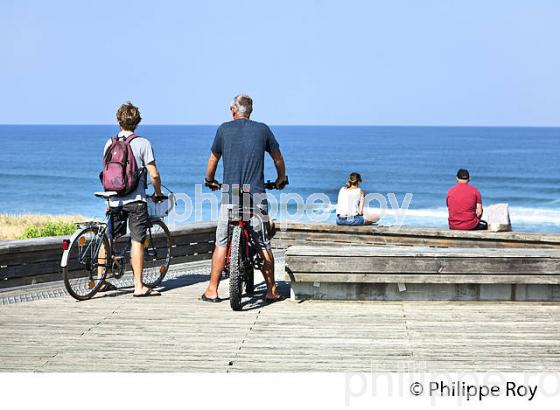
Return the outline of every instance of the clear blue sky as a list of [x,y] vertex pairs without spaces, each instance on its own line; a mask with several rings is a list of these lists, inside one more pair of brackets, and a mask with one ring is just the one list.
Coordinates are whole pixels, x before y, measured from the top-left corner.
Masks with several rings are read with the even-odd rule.
[[539,126],[560,125],[560,1],[513,0],[307,1],[84,1],[0,0],[0,123],[112,124],[116,107],[127,98],[140,106],[146,124],[216,124],[228,119],[228,106],[233,96],[241,91],[255,97],[254,119],[273,124],[469,125],[520,125]]

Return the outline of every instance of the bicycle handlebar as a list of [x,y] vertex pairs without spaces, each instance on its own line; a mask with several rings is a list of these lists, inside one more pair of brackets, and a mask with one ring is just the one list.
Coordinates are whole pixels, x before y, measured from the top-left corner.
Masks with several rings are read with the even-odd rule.
[[222,184],[217,181],[218,180],[208,181],[205,179],[205,181],[204,185],[209,188],[215,190],[212,188],[221,189],[222,185]]
[[[277,189],[274,181],[266,180],[268,181],[264,184],[265,188],[265,189],[272,190]],[[280,189],[285,187],[285,186],[289,185],[289,180],[287,175],[286,178],[282,184],[281,183]]]
[[[212,189],[221,189],[222,185],[222,184],[217,181],[218,180],[208,181],[205,178],[205,182],[204,185],[209,188]],[[272,190],[277,189],[274,181],[269,180],[268,179],[264,185],[265,189]],[[280,189],[285,187],[285,186],[289,185],[289,180],[287,175],[285,180],[281,185]]]
[[150,198],[155,201],[157,199],[158,203],[159,202],[170,199],[168,198],[170,197],[165,195],[159,196],[157,196],[151,195]]

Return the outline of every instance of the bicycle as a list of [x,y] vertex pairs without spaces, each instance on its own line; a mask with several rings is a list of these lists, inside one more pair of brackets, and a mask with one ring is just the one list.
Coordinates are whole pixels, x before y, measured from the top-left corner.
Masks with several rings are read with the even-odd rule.
[[[109,199],[118,193],[108,191],[93,193],[96,197],[104,199],[107,205],[105,220],[101,222],[86,222],[77,224],[78,229],[69,240],[63,240],[63,253],[61,264],[64,283],[67,291],[74,298],[80,301],[90,299],[107,284],[109,279],[120,279],[126,272],[130,257],[131,239],[126,236],[126,220],[123,220],[122,209],[109,207]],[[172,240],[169,230],[162,219],[170,209],[163,215],[150,215],[147,236],[144,242],[144,258],[143,281],[144,285],[151,288],[159,286],[167,273],[171,260]],[[166,196],[162,199],[170,199]]]
[[[243,289],[246,295],[251,295],[254,291],[254,269],[262,270],[264,262],[249,230],[249,223],[252,218],[260,218],[262,222],[262,215],[254,215],[252,204],[243,204],[242,206],[228,205],[228,247],[225,268],[226,277],[229,276],[229,299],[232,310],[237,311],[241,310],[242,306]],[[275,229],[273,224],[266,223],[270,238],[274,237]],[[265,184],[265,189],[270,190],[277,189],[273,181],[268,180]],[[204,181],[206,186],[212,188],[213,183],[221,189],[221,185],[215,181],[209,182]],[[240,198],[244,198],[243,194],[250,194],[250,192],[239,191]],[[287,176],[281,188],[289,184]]]

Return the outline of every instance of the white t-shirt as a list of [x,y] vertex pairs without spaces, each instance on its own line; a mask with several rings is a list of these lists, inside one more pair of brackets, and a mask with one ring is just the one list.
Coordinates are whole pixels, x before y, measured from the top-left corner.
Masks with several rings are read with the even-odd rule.
[[342,187],[339,192],[336,210],[336,214],[342,216],[352,217],[358,215],[360,199],[361,199],[362,191],[360,188],[350,188]]
[[[155,161],[153,150],[150,142],[146,138],[138,137],[131,141],[130,145],[134,155],[139,171],[144,167],[144,174],[141,178],[136,189],[127,195],[118,197],[112,197],[109,203],[109,207],[115,207],[138,201],[146,201],[146,165],[154,161]],[[131,131],[120,131],[118,137],[123,139],[133,134]],[[110,138],[105,145],[104,154],[113,142]]]

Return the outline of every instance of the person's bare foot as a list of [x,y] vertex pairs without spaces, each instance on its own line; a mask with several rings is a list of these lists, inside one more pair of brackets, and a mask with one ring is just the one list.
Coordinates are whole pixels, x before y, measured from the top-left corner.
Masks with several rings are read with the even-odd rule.
[[202,297],[203,296],[209,299],[214,299],[218,298],[218,293],[216,292],[210,292],[207,290],[203,293]]
[[278,293],[277,293],[269,295],[268,293],[265,297],[265,302],[270,303],[272,303],[285,300],[285,297]]
[[136,297],[144,297],[157,296],[161,296],[161,293],[156,290],[149,288],[145,288],[147,289],[145,292],[141,293],[133,293],[133,296]]
[[266,300],[274,300],[279,298],[283,298],[283,297],[278,291],[277,287],[275,286],[271,289],[267,290],[265,297]]
[[145,286],[143,286],[140,288],[135,290],[133,294],[133,296],[147,296],[149,295],[153,296],[161,294],[157,291],[152,289]]
[[217,296],[213,298],[210,298],[208,297],[204,294],[203,293],[199,299],[200,301],[207,302],[217,303],[221,302],[221,299]]

